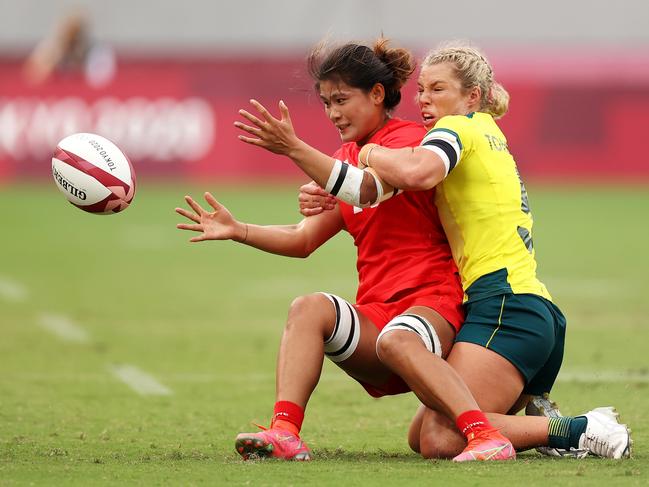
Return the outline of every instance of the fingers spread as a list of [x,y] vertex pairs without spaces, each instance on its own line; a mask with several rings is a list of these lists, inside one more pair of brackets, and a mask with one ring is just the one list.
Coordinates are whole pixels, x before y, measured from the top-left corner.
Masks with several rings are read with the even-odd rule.
[[221,210],[223,207],[214,197],[210,192],[206,192],[204,195],[205,199],[208,203],[213,208],[217,211]]
[[247,119],[251,122],[259,127],[263,127],[264,126],[264,122],[252,114],[247,111],[243,109],[240,109],[239,112],[240,115]]
[[291,121],[290,116],[290,114],[288,108],[282,99],[279,103],[280,112],[282,116],[282,120],[290,122]]
[[255,135],[260,136],[261,132],[261,129],[256,127],[252,127],[250,126],[237,121],[234,121],[234,126],[251,134]]
[[256,138],[252,138],[241,135],[240,136],[239,134],[238,139],[246,143],[253,145],[259,146],[263,146],[264,142],[262,139]]
[[200,221],[199,217],[195,214],[183,208],[176,208],[175,211],[179,214],[197,223],[201,222]]
[[184,224],[180,223],[182,224],[178,224],[175,226],[179,229],[187,230],[199,232],[203,232],[203,226],[199,224]]
[[186,201],[195,212],[199,215],[203,215],[205,212],[200,205],[196,202],[189,196],[188,195],[184,197]]
[[259,112],[267,122],[271,122],[275,120],[274,118],[263,105],[256,100],[251,98],[250,102]]

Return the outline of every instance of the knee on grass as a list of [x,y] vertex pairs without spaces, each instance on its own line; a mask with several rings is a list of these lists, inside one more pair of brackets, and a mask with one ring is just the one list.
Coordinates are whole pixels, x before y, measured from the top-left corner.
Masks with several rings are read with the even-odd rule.
[[427,416],[423,422],[418,441],[414,442],[414,438],[410,439],[411,447],[415,443],[418,448],[417,452],[425,459],[450,459],[461,453],[467,443],[449,419],[442,414],[435,411],[428,411]]

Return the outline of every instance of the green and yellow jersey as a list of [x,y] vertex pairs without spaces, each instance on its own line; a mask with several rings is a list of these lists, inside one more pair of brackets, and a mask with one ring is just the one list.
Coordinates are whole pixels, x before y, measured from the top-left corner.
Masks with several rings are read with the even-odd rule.
[[439,155],[447,167],[447,177],[437,186],[435,201],[456,262],[460,271],[466,301],[472,301],[486,297],[509,292],[516,294],[530,293],[552,300],[547,289],[536,277],[536,264],[532,238],[532,221],[525,188],[519,176],[515,162],[507,147],[507,141],[490,114],[477,112],[464,116],[447,116],[439,120],[423,139],[421,145]]

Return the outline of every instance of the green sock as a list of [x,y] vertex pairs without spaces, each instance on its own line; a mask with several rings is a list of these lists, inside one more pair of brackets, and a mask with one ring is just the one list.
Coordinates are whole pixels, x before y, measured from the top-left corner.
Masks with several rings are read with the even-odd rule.
[[584,416],[577,417],[569,417],[549,418],[548,438],[548,446],[554,448],[566,449],[573,448],[578,448],[579,444],[579,439],[586,429],[588,419]]

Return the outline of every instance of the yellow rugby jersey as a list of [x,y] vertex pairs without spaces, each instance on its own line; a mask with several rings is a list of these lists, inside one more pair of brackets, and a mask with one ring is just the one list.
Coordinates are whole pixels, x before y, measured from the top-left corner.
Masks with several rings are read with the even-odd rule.
[[447,166],[447,176],[436,188],[435,202],[461,276],[466,302],[506,292],[535,294],[551,300],[548,290],[536,277],[536,264],[532,238],[532,216],[530,212],[525,188],[517,170],[516,164],[507,147],[507,140],[491,116],[480,111],[464,116],[448,116],[441,118],[422,140],[421,146],[438,154]]

